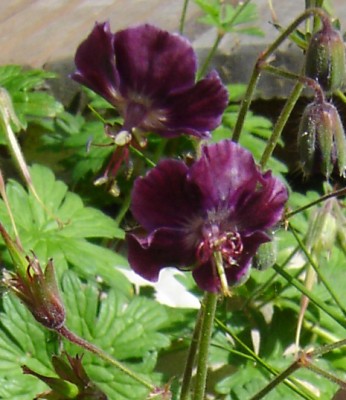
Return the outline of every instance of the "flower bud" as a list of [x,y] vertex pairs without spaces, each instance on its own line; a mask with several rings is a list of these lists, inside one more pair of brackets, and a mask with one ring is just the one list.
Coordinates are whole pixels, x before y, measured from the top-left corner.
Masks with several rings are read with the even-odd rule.
[[303,114],[300,124],[298,134],[298,143],[299,157],[303,171],[307,175],[309,175],[317,170],[329,177],[333,171],[335,164],[338,168],[340,176],[346,176],[346,141],[344,129],[337,110],[332,104],[325,101],[317,101],[307,106]]
[[316,80],[326,92],[331,92],[341,87],[344,81],[345,67],[345,50],[343,40],[339,32],[333,28],[329,20],[325,20],[322,29],[312,35],[306,54],[306,59],[305,72],[306,76]]
[[324,203],[322,207],[316,209],[311,215],[309,222],[309,229],[307,235],[307,242],[308,248],[313,250],[313,252],[318,254],[325,251],[330,254],[332,250],[335,243],[338,227],[337,220],[334,212],[334,208],[337,204],[337,200],[335,198],[331,198]]
[[65,309],[59,294],[57,283],[55,277],[53,263],[50,259],[44,271],[42,270],[37,258],[34,255],[33,258],[27,258],[29,263],[25,277],[18,273],[12,275],[9,273],[4,277],[3,281],[17,296],[25,305],[29,310],[37,321],[47,328],[52,330],[61,328],[65,322]]
[[10,237],[5,228],[0,223],[0,233],[13,260],[15,267],[15,272],[11,272],[3,271],[3,276],[2,283],[10,289],[24,304],[29,310],[37,321],[47,328],[52,330],[61,328],[64,324],[65,320],[65,309],[59,293],[58,286],[55,277],[54,268],[52,259],[49,260],[44,271],[42,269],[38,260],[34,254],[32,257],[24,257],[24,253],[20,245]]

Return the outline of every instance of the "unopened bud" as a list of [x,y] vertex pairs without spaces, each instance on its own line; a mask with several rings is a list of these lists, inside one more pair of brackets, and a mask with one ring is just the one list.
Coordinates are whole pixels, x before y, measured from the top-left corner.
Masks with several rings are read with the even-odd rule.
[[317,81],[326,92],[331,92],[341,87],[344,81],[345,67],[345,50],[343,40],[340,33],[333,28],[329,20],[323,21],[323,28],[311,36],[306,55],[306,59],[305,72],[306,76]]
[[337,222],[336,218],[334,214],[334,203],[337,203],[337,199],[333,198],[326,201],[323,206],[317,209],[311,216],[309,220],[309,229],[307,235],[307,244],[310,250],[311,249],[316,253],[320,253],[324,251],[331,252],[335,243],[337,232]]
[[31,258],[27,258],[29,263],[25,277],[19,274],[8,274],[4,276],[3,283],[13,291],[29,310],[37,321],[47,328],[53,330],[61,328],[65,322],[65,310],[59,292],[54,272],[53,261],[49,260],[44,271],[42,270],[37,258],[34,256]]
[[325,101],[321,102],[317,101],[309,105],[305,109],[300,123],[298,135],[298,144],[299,156],[302,168],[305,174],[309,175],[317,169],[325,175],[329,177],[333,171],[335,164],[338,168],[340,176],[346,176],[346,141],[344,129],[337,109],[332,104]]

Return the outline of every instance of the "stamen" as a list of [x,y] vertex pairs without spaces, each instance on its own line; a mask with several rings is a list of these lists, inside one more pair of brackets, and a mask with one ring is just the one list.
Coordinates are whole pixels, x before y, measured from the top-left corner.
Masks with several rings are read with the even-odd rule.
[[121,130],[114,138],[114,143],[118,146],[124,146],[130,143],[132,139],[132,134],[125,130]]
[[217,224],[213,224],[204,230],[204,240],[199,243],[196,252],[196,259],[202,264],[210,261],[214,266],[217,274],[220,280],[221,290],[225,296],[229,296],[230,294],[228,287],[227,277],[225,271],[228,268],[238,265],[237,259],[241,254],[243,250],[243,245],[240,234],[237,232],[231,231],[225,232],[221,232]]
[[213,255],[214,259],[219,278],[220,278],[221,290],[224,296],[229,297],[231,296],[231,293],[229,289],[227,278],[226,276],[224,267],[222,254],[217,251],[213,253]]
[[147,143],[147,139],[143,136],[143,132],[138,128],[134,127],[132,130],[132,133],[138,144],[140,148],[142,148],[146,147]]

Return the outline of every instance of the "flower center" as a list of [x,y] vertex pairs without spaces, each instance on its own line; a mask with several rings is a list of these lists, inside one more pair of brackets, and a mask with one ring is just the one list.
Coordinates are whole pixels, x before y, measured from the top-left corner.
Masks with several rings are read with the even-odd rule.
[[227,268],[234,265],[238,265],[237,259],[241,254],[243,250],[243,245],[240,234],[235,231],[231,231],[221,232],[218,226],[214,224],[209,227],[204,229],[203,234],[204,239],[200,243],[197,248],[196,255],[198,261],[204,263],[211,259],[211,258],[215,252],[220,253],[224,262],[224,267]]
[[131,132],[133,128],[135,128],[141,126],[143,122],[146,118],[148,113],[148,107],[140,102],[132,101],[127,105],[126,112],[124,117],[124,121],[123,130]]

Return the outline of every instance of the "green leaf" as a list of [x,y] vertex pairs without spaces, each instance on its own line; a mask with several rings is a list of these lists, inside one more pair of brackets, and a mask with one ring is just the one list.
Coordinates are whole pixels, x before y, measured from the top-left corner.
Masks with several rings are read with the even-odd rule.
[[[82,120],[74,121],[74,117],[70,117],[63,120],[58,119],[58,122],[63,129],[62,135],[51,145],[58,149],[63,145],[70,155],[67,160],[68,165],[73,166],[71,173],[73,181],[78,181],[88,174],[92,174],[99,173],[110,154],[114,152],[114,146],[109,138],[106,136],[103,122],[99,121],[90,121]],[[87,151],[87,145],[91,143],[89,151]]]
[[[126,361],[128,367],[148,376],[152,375],[156,360],[156,352],[170,345],[169,337],[158,331],[165,328],[171,322],[171,315],[167,309],[154,301],[143,297],[135,297],[128,299],[118,291],[112,290],[106,293],[100,293],[95,286],[81,284],[73,272],[69,271],[63,275],[62,286],[63,295],[67,310],[67,326],[76,333],[101,348],[119,361]],[[146,391],[137,383],[120,371],[98,359],[95,355],[85,354],[84,365],[88,373],[94,382],[107,393],[110,399],[144,399]],[[73,352],[77,351],[76,347],[66,342],[66,348]]]
[[[161,349],[168,347],[170,343],[168,336],[160,332],[172,323],[172,317],[168,309],[152,300],[140,297],[127,298],[120,291],[112,290],[108,292],[100,291],[96,285],[82,283],[71,270],[62,275],[62,295],[66,309],[68,328],[98,346],[119,361],[126,362],[126,366],[151,381],[154,377],[157,383],[158,377],[154,372],[157,352]],[[27,375],[22,375],[20,366],[24,364],[39,373],[49,376],[55,376],[50,361],[51,355],[59,353],[58,341],[54,335],[54,346],[52,347],[52,334],[39,326],[26,309],[13,294],[5,297],[3,301],[4,310],[0,315],[0,383],[0,398],[5,400],[16,399],[26,400],[47,389],[44,384]],[[107,394],[109,399],[130,400],[144,399],[147,395],[147,389],[113,366],[92,354],[64,340],[64,349],[71,355],[83,353],[83,365],[91,379]]]
[[[50,342],[52,337],[50,332],[40,327],[18,299],[11,295],[6,295],[3,299],[3,311],[0,315],[0,398],[4,400],[13,400],[11,399],[26,400],[33,398],[38,393],[43,391],[46,387],[41,382],[30,376],[22,374],[21,365],[25,364],[38,370],[43,373],[50,373],[50,364],[49,360],[51,352],[51,347]],[[55,350],[57,347],[57,342],[55,337]]]
[[[15,113],[24,128],[31,122],[46,125],[46,118],[53,118],[58,114],[63,111],[63,105],[47,92],[46,80],[57,77],[54,73],[36,69],[30,70],[25,70],[21,67],[16,65],[8,65],[6,66],[0,66],[0,87],[4,87],[9,93],[12,100]],[[0,143],[5,144],[3,133],[0,128]],[[14,127],[15,131],[19,130]]]
[[[45,205],[45,210],[32,194],[27,192],[18,182],[11,180],[6,187],[6,191],[23,246],[26,252],[34,251],[43,264],[50,258],[54,259],[58,275],[70,265],[77,269],[80,275],[86,277],[99,276],[108,284],[127,294],[133,289],[123,274],[116,269],[117,265],[127,266],[128,264],[124,257],[96,243],[95,238],[123,239],[124,233],[115,222],[115,221],[98,210],[90,207],[85,207],[79,196],[69,191],[66,185],[61,181],[56,180],[52,171],[44,167],[36,165],[31,168],[33,183],[40,198]],[[13,234],[8,214],[4,203],[0,200],[0,219],[8,231]],[[87,239],[93,239],[92,243]]]
[[[258,19],[257,8],[255,4],[249,3],[245,5],[240,4],[235,7],[224,2],[220,2],[219,0],[210,1],[204,0],[195,0],[195,3],[201,8],[205,15],[198,19],[202,23],[214,26],[223,31],[224,32],[235,32],[248,34],[250,35],[263,36],[262,30],[256,27],[248,26],[249,23]],[[240,28],[239,26],[244,24],[248,25]]]

